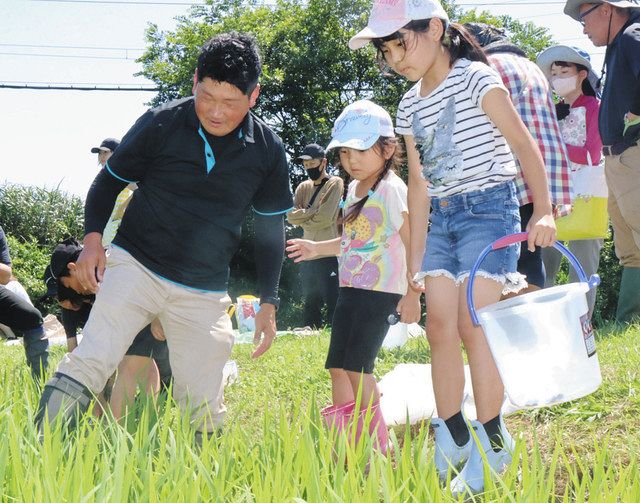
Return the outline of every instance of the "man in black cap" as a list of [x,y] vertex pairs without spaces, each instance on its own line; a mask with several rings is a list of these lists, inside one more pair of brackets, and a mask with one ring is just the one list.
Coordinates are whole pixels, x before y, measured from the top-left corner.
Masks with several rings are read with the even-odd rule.
[[615,320],[624,324],[640,318],[640,0],[568,0],[563,12],[582,24],[584,32],[596,47],[606,47],[603,75],[605,75],[599,117],[599,131],[602,139],[608,194],[608,209],[614,233],[615,252],[623,268]]
[[[308,144],[297,160],[301,160],[309,178],[297,187],[294,198],[294,209],[286,215],[290,224],[303,227],[304,233],[303,238],[313,241],[331,240],[339,236],[337,221],[339,210],[339,203],[343,194],[343,182],[341,178],[327,174],[327,162],[324,149],[316,144]],[[338,263],[335,255],[306,261],[301,264],[302,270],[304,298],[304,325],[311,327],[319,327],[323,326],[322,307],[326,305],[327,313],[326,324],[331,324],[339,290],[338,273]]]
[[48,343],[43,325],[43,319],[41,313],[28,301],[9,289],[7,285],[13,278],[9,249],[3,229],[0,226],[0,324],[5,325],[22,336],[27,361],[34,377],[39,377],[42,372],[46,371],[48,360]]
[[98,154],[98,163],[103,167],[106,165],[107,161],[111,156],[119,145],[120,141],[114,138],[107,138],[102,141],[99,147],[94,147],[91,149],[91,153]]
[[[160,391],[160,382],[168,384],[171,374],[167,344],[163,337],[159,339],[156,333],[162,334],[162,329],[158,321],[154,320],[155,326],[149,325],[139,332],[120,363],[116,380],[110,393],[104,392],[104,395],[110,395],[109,402],[113,415],[117,419],[122,417],[125,407],[133,402],[137,387],[155,395]],[[82,246],[75,239],[71,238],[57,245],[52,253],[51,260],[45,271],[44,279],[47,286],[47,296],[56,296],[62,309],[62,324],[66,333],[68,350],[73,351],[77,345],[76,338],[78,330],[82,329],[88,320],[96,296],[89,290],[83,287],[77,277],[77,267],[76,262],[82,250]],[[105,405],[100,395],[98,399]]]

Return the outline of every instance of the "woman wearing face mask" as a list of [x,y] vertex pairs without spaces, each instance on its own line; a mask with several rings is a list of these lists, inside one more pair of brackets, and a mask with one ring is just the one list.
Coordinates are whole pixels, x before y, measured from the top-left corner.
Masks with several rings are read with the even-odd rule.
[[[591,66],[589,55],[581,49],[559,45],[548,48],[538,55],[537,63],[549,80],[560,101],[556,107],[560,126],[573,170],[585,165],[598,166],[601,160],[602,143],[598,129],[599,102],[596,96],[598,77]],[[589,239],[568,242],[568,246],[583,266],[588,277],[598,271],[600,253],[603,243],[603,239]],[[561,256],[555,249],[547,248],[542,251],[546,272],[546,287],[554,286],[561,259]],[[588,292],[589,315],[592,315],[595,302],[595,288]],[[570,282],[578,282],[576,272],[571,267]]]

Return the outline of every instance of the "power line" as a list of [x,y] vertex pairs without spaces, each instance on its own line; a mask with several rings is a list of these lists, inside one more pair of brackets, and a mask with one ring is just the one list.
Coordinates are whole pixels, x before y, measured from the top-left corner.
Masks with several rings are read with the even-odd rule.
[[102,56],[80,55],[58,54],[46,54],[32,53],[10,52],[0,52],[0,55],[17,56],[49,57],[62,58],[89,59],[112,60],[125,60],[134,61],[138,58],[128,57]]
[[0,80],[1,83],[8,84],[27,84],[41,85],[82,86],[105,86],[128,87],[142,86],[146,85],[150,86],[152,84],[134,83],[125,83],[103,82],[66,82],[44,81],[31,81],[27,82],[26,80]]
[[135,48],[113,47],[82,46],[53,45],[20,44],[4,43],[0,43],[0,47],[14,47],[37,48],[45,48],[68,49],[97,50],[127,51],[144,51],[144,48]]
[[157,92],[161,89],[157,87],[145,87],[141,86],[137,87],[125,87],[129,84],[107,86],[80,84],[50,84],[30,83],[20,84],[6,82],[8,83],[0,83],[0,88],[24,90],[63,90],[86,91],[100,91],[147,92]]

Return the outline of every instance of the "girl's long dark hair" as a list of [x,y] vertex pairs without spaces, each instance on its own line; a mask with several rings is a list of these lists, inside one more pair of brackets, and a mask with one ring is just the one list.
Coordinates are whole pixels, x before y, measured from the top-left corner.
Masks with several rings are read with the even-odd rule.
[[[447,49],[450,59],[450,66],[453,66],[456,61],[462,58],[474,61],[478,61],[488,64],[487,58],[484,52],[475,39],[463,25],[456,23],[450,23],[444,31],[441,41],[443,46]],[[402,33],[397,31],[392,34],[382,38],[371,40],[377,51],[376,59],[383,71],[388,71],[388,67],[382,49],[383,43],[393,40],[399,40],[403,45],[406,51],[406,42]],[[418,34],[429,32],[431,19],[425,19],[421,20],[413,20],[402,28]],[[443,25],[446,23],[442,21]]]
[[402,148],[396,138],[381,136],[371,148],[375,148],[382,157],[385,149],[388,145],[395,145],[395,149],[393,154],[385,163],[374,184],[367,195],[366,195],[356,203],[347,208],[342,208],[339,223],[342,225],[355,221],[358,217],[364,206],[369,198],[369,194],[374,192],[382,180],[390,170],[395,171],[401,165],[403,157]]

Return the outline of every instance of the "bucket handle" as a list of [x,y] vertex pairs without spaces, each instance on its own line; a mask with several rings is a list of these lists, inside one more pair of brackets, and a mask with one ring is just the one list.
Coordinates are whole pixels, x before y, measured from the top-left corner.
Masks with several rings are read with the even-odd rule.
[[[522,232],[509,235],[499,239],[488,245],[479,256],[471,270],[467,287],[467,303],[471,318],[474,325],[479,325],[479,321],[473,301],[473,286],[478,268],[488,254],[492,251],[500,249],[527,240],[528,236],[527,232]],[[559,242],[555,242],[553,246],[558,250],[566,257],[577,272],[580,282],[587,283],[590,290],[600,284],[600,278],[596,273],[588,279],[583,268],[574,254]]]

